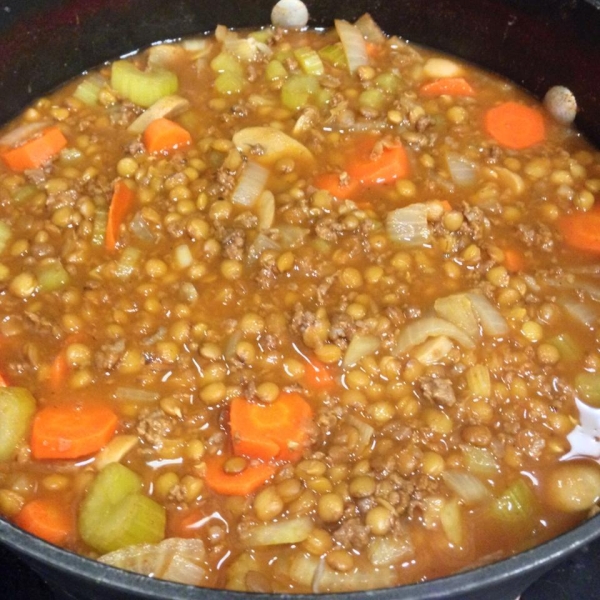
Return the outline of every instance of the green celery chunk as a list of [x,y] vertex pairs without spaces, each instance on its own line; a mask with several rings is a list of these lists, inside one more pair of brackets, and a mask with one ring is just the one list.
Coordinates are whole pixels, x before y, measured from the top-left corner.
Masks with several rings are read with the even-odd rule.
[[222,95],[238,94],[242,92],[246,84],[245,79],[240,75],[232,71],[227,71],[219,74],[217,77],[214,85],[217,92]]
[[12,236],[12,232],[10,227],[5,221],[0,221],[0,253],[2,253],[6,248]]
[[143,494],[141,478],[131,470],[119,463],[111,463],[101,471],[91,485],[89,490],[81,504],[78,521],[79,532],[84,542],[101,553],[107,553],[127,546],[144,543],[156,543],[165,538],[166,515],[165,508]]
[[467,470],[472,473],[490,476],[494,475],[500,470],[496,459],[489,449],[468,445],[464,445],[462,449]]
[[149,107],[163,97],[177,93],[179,85],[176,73],[163,69],[155,69],[142,72],[133,64],[124,60],[119,60],[113,64],[111,72],[111,87],[121,96],[142,107]]
[[294,55],[303,72],[308,75],[313,75],[318,76],[324,74],[324,66],[320,57],[316,51],[307,46],[294,50]]
[[58,290],[63,288],[69,283],[70,279],[69,274],[58,259],[51,259],[42,263],[36,270],[36,274],[41,292],[49,292]]
[[97,74],[95,74],[86,78],[78,85],[73,94],[73,96],[88,106],[94,106],[98,104],[99,93],[106,83],[103,77]]
[[13,458],[19,446],[25,439],[29,431],[32,419],[36,409],[36,401],[28,390],[17,387],[2,387],[0,391],[0,460],[4,461]]
[[210,64],[212,70],[216,73],[234,73],[241,77],[244,75],[244,68],[238,59],[232,55],[226,52],[222,52],[212,60]]
[[496,518],[508,523],[521,522],[526,520],[532,516],[535,508],[536,499],[533,491],[524,479],[518,479],[504,490],[505,491],[492,502],[492,512]]
[[583,350],[570,334],[565,332],[558,335],[551,339],[550,343],[556,347],[559,352],[561,359],[568,362],[576,362],[584,358],[584,354]]
[[380,89],[376,88],[370,88],[362,92],[359,97],[359,106],[366,108],[371,108],[379,111],[384,107],[385,103],[385,98],[384,94]]
[[313,98],[321,89],[319,84],[317,78],[311,75],[303,75],[297,74],[289,77],[283,84],[281,92],[281,99],[284,106],[289,109],[295,111],[308,105]]
[[265,78],[269,81],[273,81],[281,79],[285,79],[287,76],[287,71],[281,62],[277,60],[271,60],[267,65],[265,71]]
[[347,68],[347,62],[346,55],[341,42],[323,47],[318,51],[321,58],[336,68],[345,69]]
[[595,407],[600,408],[600,373],[594,373],[584,372],[577,375],[575,379],[575,386],[581,397],[581,398],[585,403]]

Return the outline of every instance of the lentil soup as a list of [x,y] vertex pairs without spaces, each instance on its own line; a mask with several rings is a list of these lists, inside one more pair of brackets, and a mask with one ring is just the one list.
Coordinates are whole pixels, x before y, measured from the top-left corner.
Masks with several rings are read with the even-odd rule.
[[600,154],[569,126],[576,108],[568,89],[553,88],[542,107],[512,84],[459,61],[383,34],[368,15],[323,32],[308,29],[274,11],[274,26],[252,31],[216,30],[215,34],[156,46],[88,74],[35,103],[0,134],[0,514],[51,543],[119,567],[183,583],[254,592],[354,591],[432,579],[512,555],[573,527],[595,511],[600,491],[600,473],[593,433],[600,405],[598,209]]

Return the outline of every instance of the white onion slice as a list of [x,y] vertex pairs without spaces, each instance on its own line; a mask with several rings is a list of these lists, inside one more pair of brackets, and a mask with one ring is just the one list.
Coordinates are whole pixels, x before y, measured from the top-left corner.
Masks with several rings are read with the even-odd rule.
[[282,158],[287,157],[306,162],[312,161],[314,158],[311,152],[304,145],[282,131],[273,127],[248,127],[236,132],[232,138],[233,142],[240,152],[252,156],[254,161],[270,164]]
[[557,303],[564,308],[564,309],[571,317],[587,327],[592,327],[597,324],[599,315],[597,311],[587,304],[582,303],[575,299],[562,297],[557,300]]
[[306,26],[308,22],[309,16],[308,10],[305,4],[299,0],[279,0],[272,9],[271,16],[271,21],[274,26],[286,28],[302,28]]
[[255,162],[249,161],[243,170],[237,185],[232,194],[232,201],[236,204],[252,207],[262,193],[266,185],[269,175],[269,170]]
[[117,400],[126,401],[148,403],[156,402],[161,398],[159,393],[138,388],[126,387],[118,387],[115,391],[114,395]]
[[358,67],[368,65],[369,61],[366,43],[360,30],[355,26],[344,20],[335,20],[335,27],[342,44],[347,60],[350,73],[354,73]]
[[305,540],[313,529],[313,523],[311,518],[307,516],[294,517],[296,518],[285,519],[275,522],[255,525],[251,527],[245,528],[241,534],[242,543],[247,547],[278,545],[283,544],[294,544],[299,543]]
[[422,343],[431,337],[444,336],[453,339],[467,349],[471,349],[475,346],[473,340],[462,330],[448,321],[437,317],[426,317],[410,323],[403,328],[397,342],[395,349],[395,354],[401,354]]
[[355,365],[364,357],[373,354],[379,348],[380,340],[377,336],[367,335],[355,334],[349,344],[343,359],[343,367],[351,367]]
[[476,504],[490,497],[491,493],[490,491],[477,476],[471,474],[464,471],[450,469],[443,472],[442,476],[447,486],[456,493],[458,497],[464,501],[468,505]]
[[254,240],[248,249],[247,262],[249,264],[255,263],[265,250],[273,250],[277,251],[281,250],[281,245],[270,237],[263,233],[259,233]]
[[453,182],[460,186],[469,186],[474,184],[477,179],[477,165],[460,154],[449,152],[446,155],[446,162]]
[[391,240],[412,246],[425,244],[430,238],[430,231],[427,219],[427,206],[423,203],[414,203],[405,207],[394,210],[387,214],[386,223],[386,230]]
[[142,134],[150,123],[160,118],[175,117],[184,112],[189,108],[190,104],[188,100],[177,95],[170,95],[162,98],[157,101],[133,121],[133,122],[128,128],[129,133]]
[[382,30],[369,13],[365,13],[355,22],[355,26],[358,28],[363,36],[368,42],[376,44],[382,44],[386,42],[386,37]]
[[506,335],[509,331],[509,327],[506,321],[497,308],[493,306],[487,298],[480,294],[475,292],[467,293],[467,295],[479,320],[482,329],[485,334],[495,337]]
[[25,142],[44,129],[51,125],[50,121],[44,120],[31,123],[27,123],[20,125],[0,138],[0,145],[5,146],[14,147]]

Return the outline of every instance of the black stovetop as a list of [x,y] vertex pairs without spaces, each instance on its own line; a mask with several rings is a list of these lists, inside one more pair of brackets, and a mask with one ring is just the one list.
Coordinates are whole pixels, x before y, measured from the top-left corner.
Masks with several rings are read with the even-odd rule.
[[[553,570],[537,582],[521,596],[521,600],[600,600],[600,539]],[[43,581],[15,556],[0,546],[0,600],[59,600],[50,591]]]

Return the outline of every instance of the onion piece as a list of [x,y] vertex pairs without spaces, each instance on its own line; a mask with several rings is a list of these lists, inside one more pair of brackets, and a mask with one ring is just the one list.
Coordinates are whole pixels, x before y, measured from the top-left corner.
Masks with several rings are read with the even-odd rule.
[[175,117],[189,109],[190,104],[188,100],[178,95],[169,95],[158,100],[132,122],[128,129],[129,133],[142,134],[148,126],[154,121],[159,118]]
[[138,388],[126,387],[119,387],[114,391],[114,396],[116,400],[136,402],[149,403],[158,401],[160,399],[160,395],[158,392],[154,392]]
[[299,543],[305,540],[313,529],[312,518],[305,516],[288,519],[283,519],[277,522],[254,525],[243,530],[240,534],[242,543],[247,547],[265,546],[285,544],[294,544]]
[[471,350],[474,346],[474,342],[466,333],[455,325],[443,319],[436,317],[427,317],[411,322],[403,328],[397,342],[394,350],[396,354],[401,354],[424,342],[430,337],[445,336],[454,340],[466,348]]
[[478,337],[480,333],[478,321],[471,302],[469,298],[466,294],[456,294],[437,299],[434,304],[434,309],[439,316],[449,321],[464,331],[473,338]]
[[226,39],[223,45],[226,52],[236,57],[244,62],[255,62],[271,56],[272,50],[265,44],[251,37],[238,39],[230,38]]
[[119,462],[139,443],[139,439],[137,435],[117,435],[109,441],[107,445],[98,452],[95,457],[93,463],[95,468],[99,471],[109,464],[115,462]]
[[186,55],[186,50],[178,44],[165,43],[161,43],[151,47],[148,51],[148,67],[168,68],[177,62],[183,59]]
[[484,296],[476,292],[470,292],[467,295],[479,320],[482,329],[485,334],[497,337],[505,335],[509,332],[509,328],[508,324],[497,308],[493,306],[489,300]]
[[270,250],[281,251],[281,245],[264,233],[259,233],[254,240],[248,249],[247,260],[248,264],[251,264],[257,261],[265,250]]
[[447,486],[467,505],[474,505],[488,499],[491,495],[490,491],[477,476],[464,471],[453,469],[449,469],[442,472],[442,477]]
[[136,237],[142,241],[149,242],[153,242],[157,240],[154,234],[146,220],[142,216],[141,212],[135,213],[135,215],[129,225],[129,228]]
[[462,544],[464,535],[462,530],[464,529],[461,508],[456,498],[445,502],[441,508],[439,516],[443,531],[451,544],[458,546]]
[[259,197],[257,202],[258,222],[258,228],[261,230],[265,230],[271,228],[273,224],[275,216],[275,199],[273,193],[269,190],[265,190]]
[[369,60],[366,43],[360,30],[355,26],[344,20],[335,20],[335,27],[342,44],[348,64],[349,71],[352,75],[360,66],[365,66],[369,64]]
[[295,247],[304,240],[304,238],[311,232],[308,229],[293,225],[283,225],[272,229],[272,232],[283,249],[290,249]]
[[176,246],[174,250],[174,266],[181,270],[185,269],[189,267],[193,264],[193,256],[190,247],[186,244],[181,244]]
[[271,16],[271,22],[275,27],[290,28],[302,28],[307,25],[309,18],[308,10],[305,4],[300,0],[279,0],[272,9]]
[[27,141],[40,132],[51,125],[51,121],[43,120],[38,122],[26,123],[18,126],[0,138],[0,145],[3,146],[15,147]]
[[405,207],[394,210],[388,213],[386,220],[386,229],[390,239],[408,246],[422,245],[429,241],[431,232],[428,225],[427,216],[427,205],[423,203],[414,203]]
[[377,44],[382,44],[386,42],[386,37],[382,30],[369,13],[364,13],[354,24],[359,30],[367,42]]
[[311,152],[304,145],[282,131],[273,127],[262,127],[258,126],[244,128],[234,134],[233,142],[240,152],[252,156],[253,160],[261,163],[272,164],[281,158],[288,157],[305,162],[312,162],[314,158]]
[[372,565],[377,566],[385,566],[402,562],[411,558],[414,556],[414,548],[407,534],[406,535],[394,536],[376,537],[369,545],[367,549],[368,558]]
[[208,572],[205,561],[206,556],[204,543],[199,539],[169,538],[157,544],[145,544],[130,546],[101,556],[98,560],[105,564],[138,573],[189,585],[199,585],[205,582]]
[[597,324],[599,315],[597,311],[587,304],[585,304],[573,298],[562,297],[557,299],[557,303],[568,313],[568,315],[582,324],[588,327],[593,327]]
[[432,365],[440,362],[449,355],[454,348],[454,345],[448,337],[444,336],[439,336],[428,340],[419,346],[414,353],[415,358],[423,365]]
[[269,170],[253,161],[248,161],[232,194],[232,201],[236,204],[252,207],[262,193],[269,177]]
[[477,165],[462,155],[452,152],[447,152],[445,157],[447,166],[449,170],[452,180],[456,185],[463,186],[468,186],[472,185],[476,182],[478,173]]
[[343,359],[343,366],[347,368],[355,365],[364,357],[372,354],[377,351],[380,345],[380,340],[378,337],[369,335],[355,334],[349,344]]
[[374,428],[367,423],[357,417],[351,415],[346,418],[347,423],[356,429],[359,435],[355,446],[355,450],[357,453],[361,453],[370,446],[372,440],[375,433]]

